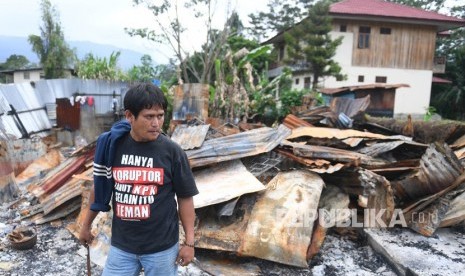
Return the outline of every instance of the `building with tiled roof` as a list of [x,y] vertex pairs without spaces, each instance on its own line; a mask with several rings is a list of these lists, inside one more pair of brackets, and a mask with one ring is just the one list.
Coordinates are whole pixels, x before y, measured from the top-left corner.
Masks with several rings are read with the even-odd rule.
[[[424,114],[429,105],[433,73],[445,73],[445,58],[435,56],[436,38],[446,31],[465,26],[465,19],[453,17],[434,12],[380,0],[344,0],[331,5],[329,14],[332,18],[333,27],[331,35],[336,38],[342,36],[344,41],[338,48],[334,59],[342,68],[342,73],[347,76],[347,80],[338,81],[331,77],[320,80],[320,87],[333,88],[381,83],[386,84],[405,84],[409,86],[397,89],[394,98],[384,99],[377,99],[377,102],[386,102],[386,109],[392,110],[392,115],[399,116],[406,114]],[[283,33],[280,33],[263,44],[273,43],[280,51],[279,60],[276,67],[269,71],[271,77],[276,76],[281,71],[286,53]],[[304,70],[295,70],[293,77],[293,88],[301,88],[308,87],[311,83],[312,73]]]

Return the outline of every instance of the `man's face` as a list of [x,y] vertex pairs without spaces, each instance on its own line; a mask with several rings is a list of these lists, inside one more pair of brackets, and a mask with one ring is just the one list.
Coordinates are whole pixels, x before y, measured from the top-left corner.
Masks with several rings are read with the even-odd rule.
[[125,111],[126,119],[130,122],[131,126],[131,131],[130,133],[133,139],[138,142],[145,142],[152,141],[156,140],[161,132],[164,121],[164,110],[158,106],[154,106],[150,109],[143,109],[139,114],[137,118],[128,110]]

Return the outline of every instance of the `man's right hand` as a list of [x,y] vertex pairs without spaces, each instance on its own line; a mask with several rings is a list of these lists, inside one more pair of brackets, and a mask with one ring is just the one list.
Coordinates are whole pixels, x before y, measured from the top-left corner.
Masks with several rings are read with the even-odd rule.
[[88,246],[91,244],[95,237],[92,235],[91,230],[89,226],[81,226],[80,232],[79,235],[79,240],[84,246]]

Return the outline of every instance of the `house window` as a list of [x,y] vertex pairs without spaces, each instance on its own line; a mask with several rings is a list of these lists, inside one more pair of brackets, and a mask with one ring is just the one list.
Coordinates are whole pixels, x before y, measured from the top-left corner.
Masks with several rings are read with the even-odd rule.
[[371,28],[369,27],[364,26],[360,26],[359,28],[358,47],[359,48],[361,49],[365,48],[369,48],[369,43]]
[[301,79],[297,78],[295,80],[295,85],[299,85],[300,80]]
[[23,72],[23,78],[26,80],[30,79],[30,72]]
[[389,35],[391,34],[391,28],[381,27],[380,30],[380,34]]
[[340,32],[347,32],[347,25],[340,25]]
[[310,87],[311,82],[311,78],[309,77],[305,77],[304,80],[304,87],[305,89],[309,89]]
[[359,75],[358,78],[358,82],[364,82],[364,76],[363,75]]
[[385,76],[376,76],[375,78],[375,82],[378,83],[387,83],[387,77]]

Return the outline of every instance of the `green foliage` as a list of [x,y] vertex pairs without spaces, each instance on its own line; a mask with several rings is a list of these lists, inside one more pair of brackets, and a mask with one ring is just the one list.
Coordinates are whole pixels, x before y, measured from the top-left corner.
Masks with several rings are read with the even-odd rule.
[[437,114],[436,109],[435,107],[431,106],[430,106],[426,108],[425,107],[426,111],[424,117],[424,121],[430,121],[430,119],[431,119],[433,115]]
[[[254,97],[261,97],[262,95],[255,93],[262,88],[260,78],[264,72],[266,74],[266,69],[258,73],[252,65],[256,59],[266,60],[272,46],[265,45],[249,51],[244,47],[234,53],[230,51],[227,52],[223,61],[217,59],[215,63],[215,89],[211,99],[213,99],[210,106],[210,114],[215,117],[226,118],[232,121],[237,118],[248,117],[250,109],[249,101]],[[265,66],[262,68],[268,68]]]
[[29,35],[28,40],[32,47],[33,52],[37,54],[44,71],[46,79],[62,78],[66,76],[65,70],[70,68],[75,57],[74,53],[65,42],[64,37],[56,10],[52,6],[49,0],[42,0],[41,4],[42,18],[43,24],[40,28],[41,32],[41,36],[35,35]]
[[143,55],[141,58],[141,66],[133,66],[128,72],[128,78],[130,81],[147,82],[151,82],[155,79],[156,71],[155,71],[152,59],[149,55]]
[[[258,115],[262,115],[266,124],[270,125],[277,121],[283,114],[282,108],[290,108],[286,105],[291,101],[295,101],[296,95],[293,95],[293,92],[287,92],[291,90],[291,73],[289,70],[285,70],[282,74],[270,81],[266,78],[263,78],[259,86],[261,88],[251,94],[250,109],[251,117]],[[284,91],[285,104],[282,104],[280,92]]]
[[459,120],[465,120],[465,76],[464,72],[465,68],[465,45],[452,51],[448,59],[446,70],[446,77],[452,81],[452,84],[443,86],[438,90],[435,85],[433,90],[432,103],[437,109],[438,113],[445,118]]
[[298,89],[287,89],[281,91],[280,100],[281,102],[280,117],[284,117],[287,115],[291,113],[291,107],[298,106],[302,105],[302,97],[310,92],[306,89],[296,90]]
[[103,57],[104,58],[94,56],[92,53],[88,53],[83,60],[77,62],[76,69],[78,77],[84,79],[94,79],[113,80],[111,81],[119,80],[123,80],[126,78],[124,74],[118,66],[118,61],[120,54],[119,50],[118,52],[112,52],[109,58]]
[[[5,70],[19,69],[23,69],[29,66],[30,64],[29,60],[24,56],[22,55],[15,55],[13,54],[8,57],[4,63],[0,63],[0,71]],[[7,81],[7,75],[0,73],[0,83],[6,83]]]
[[[235,24],[235,30],[237,30],[237,18],[229,17],[223,30],[219,31],[214,29],[212,25],[213,21],[214,9],[216,1],[208,0],[196,0],[184,1],[184,7],[180,7],[177,1],[170,1],[132,0],[137,5],[143,5],[149,9],[154,16],[154,24],[155,28],[151,29],[147,28],[139,28],[137,29],[125,28],[126,32],[132,36],[138,36],[170,47],[174,54],[181,70],[180,78],[185,82],[210,83],[210,79],[213,74],[214,67],[214,63],[221,51],[231,30],[231,24]],[[179,9],[186,9],[193,14],[198,23],[206,27],[205,42],[202,47],[201,51],[194,53],[191,57],[185,49],[191,49],[190,45],[184,43],[183,38],[188,25],[193,26],[198,25],[192,22],[184,22],[185,18],[179,16]]]
[[260,12],[253,14],[249,14],[249,19],[251,26],[249,30],[252,36],[259,40],[269,34],[284,31],[293,26],[307,15],[307,11],[310,4],[316,0],[269,0],[266,12]]
[[309,9],[308,17],[302,21],[288,32],[287,31],[284,35],[287,46],[289,58],[286,62],[292,66],[298,65],[301,70],[307,71],[313,73],[313,79],[312,88],[316,89],[320,77],[329,76],[333,76],[339,79],[347,78],[341,72],[341,68],[338,63],[331,59],[335,56],[337,48],[342,42],[342,37],[332,40],[329,34],[332,28],[331,19],[329,16],[329,8],[330,2],[326,1],[319,1]]
[[8,57],[4,63],[0,64],[0,66],[1,70],[14,69],[22,69],[27,68],[27,67],[30,63],[28,59],[25,56],[21,55],[17,55],[13,54]]

